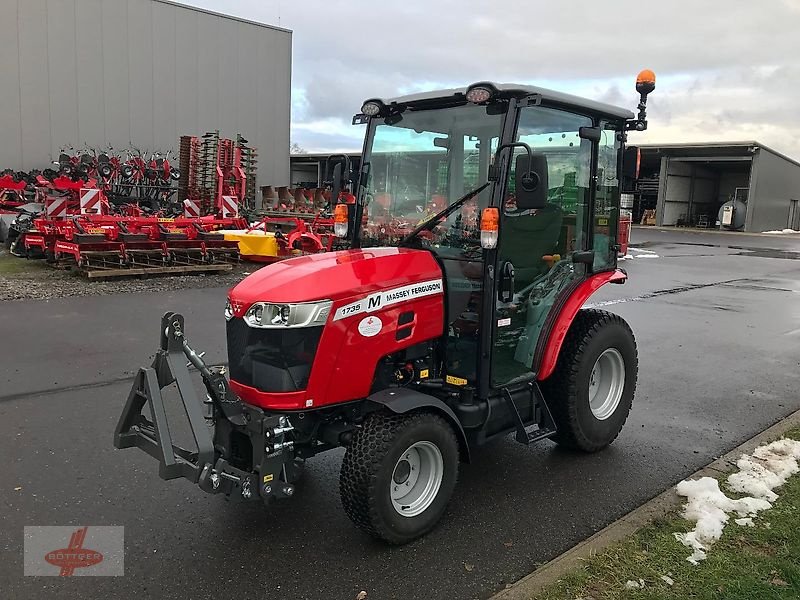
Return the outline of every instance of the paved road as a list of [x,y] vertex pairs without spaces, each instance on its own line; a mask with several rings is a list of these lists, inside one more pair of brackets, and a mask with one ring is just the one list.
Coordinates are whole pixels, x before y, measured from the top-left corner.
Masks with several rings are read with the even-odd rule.
[[[164,482],[157,478],[154,461],[137,451],[114,451],[111,433],[129,386],[123,380],[154,351],[158,314],[171,306],[188,314],[190,339],[214,360],[224,360],[221,311],[224,289],[0,304],[2,387],[0,391],[0,451],[6,460],[0,479],[1,583],[4,598],[56,597],[173,598],[317,598],[350,600],[365,589],[369,598],[486,598],[800,406],[796,391],[800,352],[800,267],[798,238],[634,230],[634,256],[655,252],[660,258],[634,258],[622,263],[632,277],[626,286],[607,286],[591,300],[627,318],[636,333],[640,351],[640,382],[630,419],[617,442],[601,454],[586,456],[563,451],[546,441],[528,449],[509,439],[496,442],[463,469],[451,506],[439,528],[423,539],[402,548],[386,548],[355,531],[341,510],[337,492],[340,451],[314,458],[301,492],[291,501],[266,510],[258,504],[241,505],[205,495],[186,482]],[[21,577],[23,525],[124,525],[127,540],[124,578],[37,579]]]

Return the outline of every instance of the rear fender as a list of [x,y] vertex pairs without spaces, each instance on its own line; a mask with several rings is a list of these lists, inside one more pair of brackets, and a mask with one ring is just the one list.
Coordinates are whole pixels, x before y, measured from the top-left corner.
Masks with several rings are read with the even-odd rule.
[[450,407],[440,400],[432,396],[413,390],[405,388],[390,388],[379,391],[368,396],[367,400],[386,407],[395,414],[402,414],[421,409],[430,409],[434,412],[441,414],[452,426],[459,443],[460,457],[462,462],[470,463],[470,455],[466,435],[460,422]]
[[619,268],[615,270],[594,274],[582,282],[570,295],[564,303],[559,312],[549,333],[537,374],[537,380],[541,381],[547,379],[554,371],[563,342],[575,317],[588,298],[598,289],[607,283],[623,284],[627,278],[627,274]]

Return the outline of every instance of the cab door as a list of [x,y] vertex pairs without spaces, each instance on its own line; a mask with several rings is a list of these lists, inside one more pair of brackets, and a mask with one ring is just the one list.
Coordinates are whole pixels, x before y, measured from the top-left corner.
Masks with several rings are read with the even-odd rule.
[[498,287],[492,324],[491,383],[493,388],[500,388],[532,378],[532,367],[539,339],[547,318],[562,292],[573,283],[587,277],[586,262],[575,262],[575,253],[587,250],[587,234],[589,230],[592,180],[593,143],[579,136],[580,128],[594,126],[590,117],[544,106],[529,106],[520,109],[516,140],[529,144],[534,154],[540,196],[534,208],[518,205],[516,194],[516,170],[518,163],[517,156],[527,153],[516,147],[500,212],[500,231],[496,267]]

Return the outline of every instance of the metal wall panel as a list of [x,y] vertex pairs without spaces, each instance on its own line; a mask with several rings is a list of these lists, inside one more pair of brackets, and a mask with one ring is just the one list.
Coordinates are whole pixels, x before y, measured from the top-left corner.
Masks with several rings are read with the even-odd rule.
[[130,140],[133,147],[142,151],[154,149],[154,63],[153,40],[153,3],[139,0],[128,0],[128,18],[127,22],[129,47],[128,59]]
[[221,21],[217,21],[217,34],[220,42],[218,48],[219,61],[218,66],[218,76],[216,90],[218,101],[219,128],[222,134],[227,137],[234,135],[237,128],[237,102],[236,98],[237,90],[237,83],[239,79],[238,70],[238,24],[233,21]]
[[[18,0],[18,17],[19,35],[17,48],[9,48],[10,54],[18,56],[19,66],[20,119],[21,125],[21,144],[22,148],[20,156],[8,155],[8,150],[0,143],[0,149],[3,159],[0,163],[4,168],[25,169],[36,167],[44,167],[51,156],[50,107],[50,87],[48,73],[47,5],[46,0]],[[14,88],[14,81],[6,81],[5,85]],[[0,40],[0,44],[7,45],[8,39]]]
[[102,38],[103,66],[103,102],[105,113],[105,134],[107,143],[118,149],[127,148],[131,139],[130,100],[129,54],[131,46],[128,35],[128,2],[122,1],[103,2],[100,37]]
[[103,38],[95,32],[102,22],[103,0],[82,0],[75,3],[75,14],[76,32],[75,41],[77,100],[77,117],[78,143],[82,145],[90,140],[106,140],[105,127],[105,113],[103,65]]
[[254,144],[256,140],[249,137],[258,132],[257,125],[257,82],[259,68],[257,59],[258,49],[258,33],[245,24],[238,23],[237,44],[238,54],[237,58],[238,72],[237,85],[234,96],[236,107],[237,120],[236,127],[246,138]]
[[200,99],[198,31],[200,14],[194,11],[183,11],[180,18],[175,18],[176,61],[174,75],[176,90],[176,128],[179,136],[193,132],[200,122],[198,111]]
[[88,140],[81,140],[78,127],[77,69],[76,50],[75,1],[47,0],[47,52],[49,88],[50,92],[49,101],[50,128],[52,141],[56,146],[53,151],[64,145],[70,145],[78,149]]
[[[209,124],[208,130],[219,129],[218,77],[219,67],[219,47],[223,41],[219,39],[217,19],[210,15],[204,14],[198,14],[198,23],[197,36],[194,47],[198,57],[198,75],[196,93],[199,101],[198,110],[198,123]],[[204,131],[196,131],[199,136]],[[187,134],[193,134],[190,130]]]
[[153,149],[164,152],[169,149],[178,150],[177,145],[179,134],[176,127],[177,109],[176,79],[177,55],[176,23],[177,19],[175,6],[158,3],[153,3],[152,26],[153,54],[153,83],[154,97],[153,112],[154,136]]
[[764,148],[759,148],[755,157],[750,187],[745,230],[756,232],[778,230],[789,227],[789,216],[791,200],[800,200],[800,166]]
[[[19,82],[19,58],[16,52],[0,52],[0,71],[3,75],[4,80],[11,83],[0,85],[0,129],[2,135],[2,142],[3,152],[21,157],[22,149],[20,90],[19,85],[13,85]],[[5,40],[5,44],[13,48],[19,48],[18,25],[19,12],[16,1],[3,3],[3,18],[0,18],[0,40]]]
[[127,147],[131,144],[143,150],[177,150],[179,135],[198,135],[217,128],[225,138],[242,133],[259,152],[259,184],[288,185],[291,69],[291,32],[226,17],[158,0],[0,0],[0,68],[5,80],[0,93],[0,137],[0,168],[29,169],[46,167],[62,146]]

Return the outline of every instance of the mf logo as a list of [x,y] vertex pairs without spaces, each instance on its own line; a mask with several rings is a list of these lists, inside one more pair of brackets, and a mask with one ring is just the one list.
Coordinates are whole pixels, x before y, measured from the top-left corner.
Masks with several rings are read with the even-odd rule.
[[367,300],[367,312],[371,312],[376,309],[380,308],[382,300],[382,294],[378,293],[368,297]]

